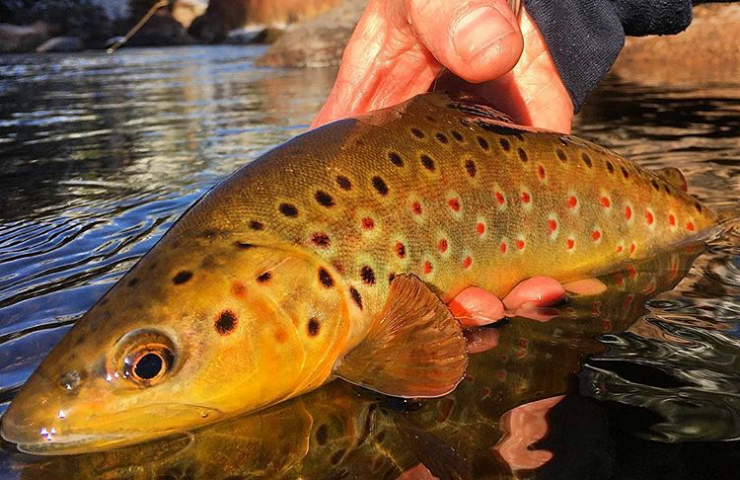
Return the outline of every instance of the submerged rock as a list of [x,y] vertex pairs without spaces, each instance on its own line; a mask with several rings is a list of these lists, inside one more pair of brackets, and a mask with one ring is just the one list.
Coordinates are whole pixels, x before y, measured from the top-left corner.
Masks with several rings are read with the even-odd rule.
[[336,65],[340,62],[343,51],[365,7],[367,0],[345,0],[341,5],[313,19],[296,25],[287,30],[284,34],[256,63],[261,66],[290,67],[310,67]]
[[55,37],[43,43],[43,44],[36,48],[37,53],[68,52],[76,52],[84,49],[84,43],[79,37],[67,36],[62,36],[58,37]]

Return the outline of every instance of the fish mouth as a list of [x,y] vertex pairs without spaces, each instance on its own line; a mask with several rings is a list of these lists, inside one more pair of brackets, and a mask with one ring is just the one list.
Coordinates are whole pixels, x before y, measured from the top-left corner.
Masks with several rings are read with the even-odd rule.
[[152,412],[152,406],[157,412],[167,411],[169,416],[176,418],[188,415],[203,419],[206,412],[209,420],[216,421],[223,413],[212,408],[185,404],[165,403],[140,407],[91,419],[83,426],[70,425],[57,421],[50,422],[47,427],[40,427],[38,422],[28,420],[22,415],[3,415],[0,425],[0,435],[6,441],[15,445],[20,452],[36,455],[70,455],[103,451],[147,442],[185,433],[197,426],[190,428],[179,426],[172,426],[160,428],[148,428],[144,426],[138,429],[134,426],[141,423],[130,421],[143,418],[137,414],[143,411],[149,415],[145,418],[165,418]]

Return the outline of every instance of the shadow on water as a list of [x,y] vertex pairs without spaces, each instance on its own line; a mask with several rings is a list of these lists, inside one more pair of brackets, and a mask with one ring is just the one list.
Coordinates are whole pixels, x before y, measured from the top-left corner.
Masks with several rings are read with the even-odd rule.
[[[603,278],[609,289],[598,298],[577,298],[558,309],[547,323],[516,318],[474,334],[488,350],[472,356],[468,377],[455,392],[443,398],[419,403],[382,399],[338,381],[309,394],[255,414],[220,423],[191,434],[101,454],[37,459],[15,453],[10,445],[0,451],[0,479],[194,479],[302,478],[417,479],[527,478],[660,479],[736,478],[740,449],[740,364],[740,256],[736,241],[719,241],[708,248],[673,252]],[[191,47],[187,48],[130,50],[110,57],[98,53],[52,56],[8,56],[0,58],[0,188],[4,194],[0,212],[0,401],[4,405],[71,324],[153,245],[179,214],[213,184],[266,149],[304,130],[331,86],[334,72],[319,70],[280,71],[253,68],[252,61],[261,50],[238,47]],[[651,167],[676,166],[687,172],[692,191],[713,208],[734,205],[740,187],[740,86],[707,89],[647,88],[612,80],[604,85],[583,112],[577,132]]]

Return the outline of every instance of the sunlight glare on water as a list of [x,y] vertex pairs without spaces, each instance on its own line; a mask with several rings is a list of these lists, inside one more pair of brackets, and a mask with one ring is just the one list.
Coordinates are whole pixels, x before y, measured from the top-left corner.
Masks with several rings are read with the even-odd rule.
[[[472,357],[467,380],[448,397],[421,403],[380,398],[339,382],[259,413],[212,426],[193,435],[102,454],[39,460],[12,453],[10,445],[0,454],[0,479],[161,478],[215,479],[258,478],[424,478],[421,463],[437,478],[604,478],[736,478],[740,450],[740,241],[731,238],[714,241],[707,250],[678,251],[640,267],[633,277],[610,276],[605,282],[616,289],[595,300],[569,303],[547,324],[513,319],[484,333],[496,339],[497,348]],[[251,65],[263,49],[223,46],[128,50],[109,56],[102,54],[0,56],[0,246],[0,398],[3,408],[63,333],[152,246],[182,212],[212,186],[266,150],[304,131],[330,89],[334,70],[262,70]],[[687,174],[691,192],[713,208],[738,208],[740,185],[740,85],[697,87],[646,87],[611,78],[595,94],[579,118],[575,132],[653,169],[673,165]],[[697,254],[689,275],[673,288]],[[523,434],[517,421],[532,427]]]

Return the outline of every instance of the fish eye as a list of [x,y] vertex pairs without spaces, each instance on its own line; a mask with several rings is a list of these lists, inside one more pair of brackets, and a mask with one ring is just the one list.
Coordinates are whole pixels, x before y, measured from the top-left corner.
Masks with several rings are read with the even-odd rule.
[[146,344],[135,349],[124,358],[123,367],[123,371],[124,377],[130,379],[139,386],[150,387],[160,382],[171,368],[174,362],[174,356],[171,350],[167,346],[160,344]]

